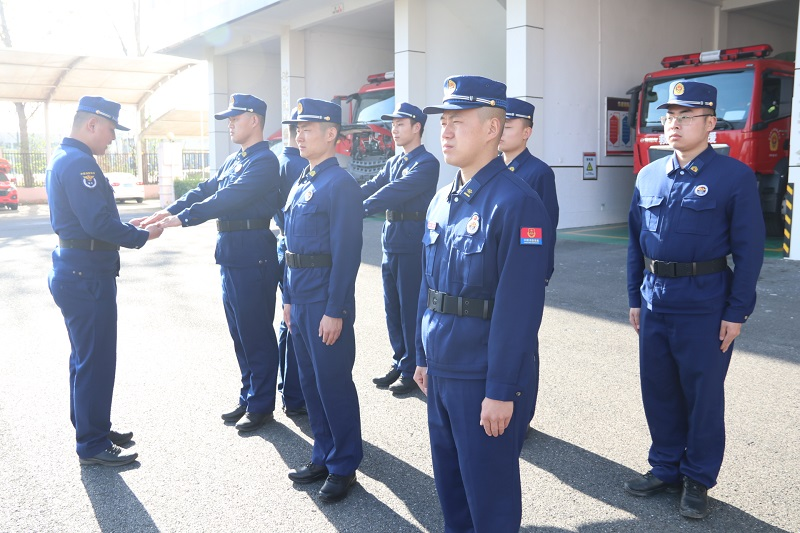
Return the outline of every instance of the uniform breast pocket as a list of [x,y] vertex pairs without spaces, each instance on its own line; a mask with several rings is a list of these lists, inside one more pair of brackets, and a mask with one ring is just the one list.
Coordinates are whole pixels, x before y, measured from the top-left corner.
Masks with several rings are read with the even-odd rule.
[[664,197],[654,196],[642,196],[639,201],[639,205],[643,210],[642,228],[654,232],[658,230],[658,226]]
[[315,204],[301,203],[295,205],[291,208],[292,214],[291,219],[292,227],[291,231],[293,235],[300,236],[314,236],[318,235],[319,229],[319,218],[323,215],[319,213]]
[[428,276],[433,276],[433,268],[436,257],[436,243],[439,237],[439,234],[437,230],[427,230],[423,235],[422,240],[425,257],[425,274]]
[[716,206],[716,200],[709,198],[683,198],[679,215],[677,231],[683,233],[702,235],[708,235],[714,222],[714,214]]
[[482,286],[484,279],[484,266],[485,256],[484,252],[485,236],[483,232],[472,235],[463,235],[453,242],[453,255],[450,265],[450,269],[451,279],[462,284],[472,286]]

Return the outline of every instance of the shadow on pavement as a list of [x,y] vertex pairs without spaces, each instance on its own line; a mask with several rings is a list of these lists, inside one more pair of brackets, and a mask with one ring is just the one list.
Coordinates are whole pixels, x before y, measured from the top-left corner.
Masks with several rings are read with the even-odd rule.
[[[622,488],[624,481],[640,473],[627,467],[565,441],[534,430],[523,447],[521,458],[553,475],[562,482],[590,497],[633,515],[632,519],[597,522],[578,527],[579,532],[634,531],[652,532],[659,531],[691,531],[706,532],[710,531],[785,532],[729,504],[710,498],[711,515],[704,520],[692,520],[681,517],[678,512],[679,495],[663,493],[649,498],[639,498],[626,494]],[[535,531],[565,531],[557,528],[536,528]]]
[[137,469],[140,465],[137,461],[130,465],[120,468],[97,466],[81,466],[81,479],[91,503],[99,527],[102,532],[134,531],[141,532],[158,532],[159,529],[148,512],[120,475],[120,472]]
[[[444,528],[436,497],[434,479],[376,446],[364,441],[364,458],[356,474],[362,479],[366,476],[384,484],[404,503],[411,513],[427,530],[438,531]],[[373,531],[376,524],[391,524],[386,531],[399,532],[418,532],[419,528],[404,518],[364,489],[360,483],[355,484],[346,500],[331,504],[320,501],[318,493],[323,481],[307,484],[292,484],[295,490],[306,493],[325,516],[326,520],[339,531]],[[282,422],[271,423],[250,435],[242,435],[246,438],[258,436],[271,443],[287,465],[287,471],[300,467],[308,462],[313,448],[310,444]],[[293,419],[293,424],[310,437],[307,417]]]

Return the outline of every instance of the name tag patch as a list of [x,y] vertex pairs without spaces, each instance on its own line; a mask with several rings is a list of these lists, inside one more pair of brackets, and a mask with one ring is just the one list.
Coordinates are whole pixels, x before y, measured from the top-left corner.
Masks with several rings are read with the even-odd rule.
[[543,243],[542,228],[522,227],[520,230],[520,245],[542,245]]

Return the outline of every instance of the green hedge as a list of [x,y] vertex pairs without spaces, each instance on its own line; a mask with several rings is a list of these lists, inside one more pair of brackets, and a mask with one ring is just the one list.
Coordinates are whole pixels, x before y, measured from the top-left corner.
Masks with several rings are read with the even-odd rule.
[[205,176],[201,173],[189,173],[184,179],[176,179],[173,184],[175,197],[177,199],[181,197],[189,191],[197,187],[199,183],[205,181]]

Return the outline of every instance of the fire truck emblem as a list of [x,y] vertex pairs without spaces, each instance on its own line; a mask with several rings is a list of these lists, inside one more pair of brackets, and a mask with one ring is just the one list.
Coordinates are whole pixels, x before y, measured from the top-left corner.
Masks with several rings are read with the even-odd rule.
[[708,186],[706,185],[698,185],[695,189],[694,191],[696,195],[701,197],[706,195],[708,192]]
[[674,86],[673,93],[675,96],[679,96],[683,94],[684,92],[684,88],[683,84],[679,82]]
[[770,151],[776,151],[778,150],[779,140],[779,136],[777,130],[773,130],[770,134],[769,139],[769,143]]
[[445,97],[449,96],[455,92],[456,88],[456,83],[451,79],[447,81],[446,86],[445,93]]
[[478,214],[473,214],[472,218],[468,222],[466,226],[466,230],[469,235],[474,235],[478,230],[480,226],[480,220]]
[[297,111],[298,115],[302,114],[303,110],[303,108],[302,103],[299,103],[298,101],[297,107]]

